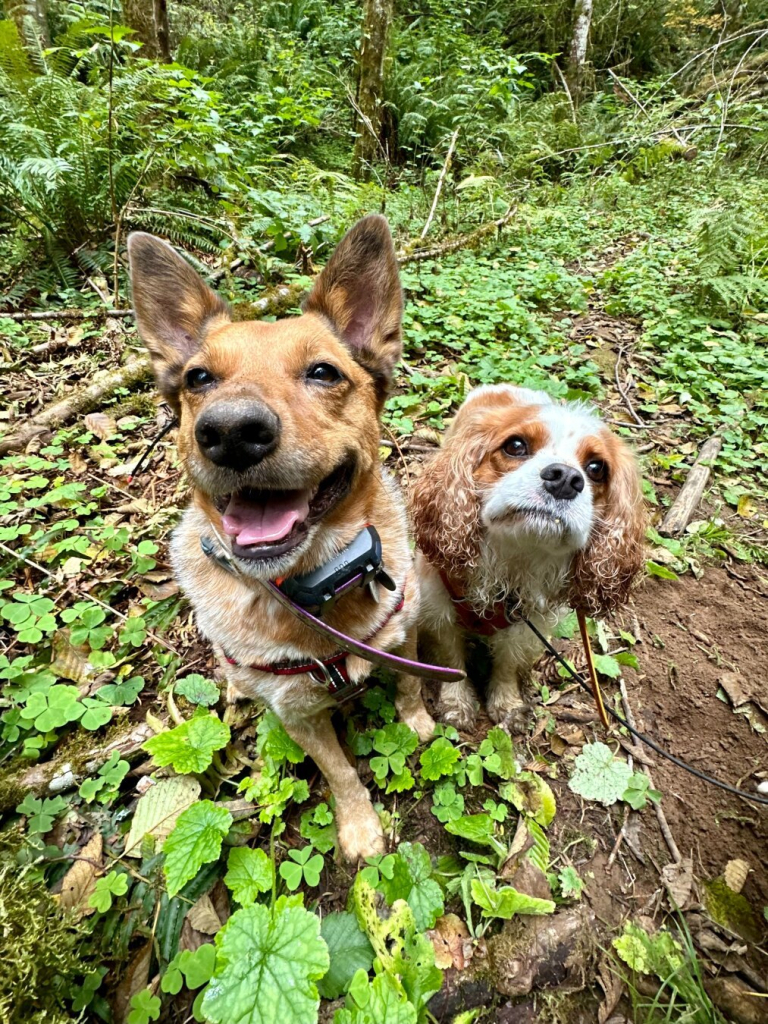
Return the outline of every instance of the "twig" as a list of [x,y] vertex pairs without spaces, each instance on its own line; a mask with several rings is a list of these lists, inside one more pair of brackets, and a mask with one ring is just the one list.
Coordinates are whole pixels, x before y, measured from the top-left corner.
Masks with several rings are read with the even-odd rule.
[[428,217],[420,236],[420,240],[424,239],[428,232],[435,214],[445,178],[451,162],[460,130],[460,126],[455,129],[451,138],[450,143],[438,181]]
[[722,437],[716,434],[708,439],[704,444],[697,459],[689,472],[682,489],[669,509],[659,529],[660,533],[672,536],[681,534],[688,524],[703,494],[710,476],[711,467],[717,458],[722,444]]
[[624,348],[620,346],[617,353],[617,357],[614,370],[616,386],[630,414],[633,418],[636,424],[643,427],[647,425],[639,416],[635,410],[628,393],[629,389],[625,389],[622,385],[620,380],[619,369],[622,357],[624,354]]
[[575,106],[571,92],[566,79],[556,60],[553,63],[553,64],[557,72],[566,95],[570,106],[573,124],[577,126],[577,115]]
[[[639,109],[648,120],[650,116],[645,106],[632,92],[626,84],[622,82],[619,78],[611,69],[607,69],[608,73],[611,77],[627,96]],[[670,129],[680,144],[687,147],[686,141],[682,138],[677,130],[674,126],[670,125]]]
[[[660,802],[654,802],[654,808],[660,829],[673,859],[676,864],[681,863],[682,859],[679,849],[673,837]],[[619,684],[623,708],[627,722],[632,728],[636,730],[636,722],[629,701],[627,689],[623,677],[619,677]],[[648,766],[643,765],[642,770],[648,779],[650,789],[654,788],[653,779]]]
[[[48,321],[63,320],[72,321],[83,320],[95,317],[107,317],[118,318],[133,317],[135,312],[131,309],[122,309],[97,307],[92,309],[70,309],[15,312],[0,312],[0,319],[9,319],[16,322],[31,321]],[[29,351],[43,351],[42,346],[37,346]]]

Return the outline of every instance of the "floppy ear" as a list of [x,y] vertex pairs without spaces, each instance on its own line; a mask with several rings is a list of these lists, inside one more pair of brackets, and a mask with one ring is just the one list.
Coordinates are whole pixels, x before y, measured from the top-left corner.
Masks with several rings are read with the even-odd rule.
[[413,488],[410,502],[416,543],[429,561],[455,579],[462,580],[477,564],[480,552],[481,526],[480,517],[481,507],[474,477],[474,471],[484,451],[485,443],[481,437],[469,439],[457,435],[447,439],[445,445],[426,466]]
[[401,328],[403,302],[397,261],[389,228],[384,216],[370,215],[356,223],[342,240],[316,282],[303,307],[304,313],[315,313],[326,317],[358,362],[372,374],[382,398],[402,351]]
[[568,600],[572,607],[582,609],[591,616],[605,615],[625,603],[644,566],[644,543],[647,524],[635,455],[622,443],[616,439],[617,451],[605,504],[595,510],[599,518],[586,548],[577,554],[572,570]]
[[167,243],[149,234],[134,231],[128,238],[128,249],[132,296],[138,330],[150,353],[159,391],[178,412],[178,394],[181,384],[181,373],[184,366],[201,345],[207,329],[215,322],[228,322],[230,318],[226,304],[208,287],[186,261]]

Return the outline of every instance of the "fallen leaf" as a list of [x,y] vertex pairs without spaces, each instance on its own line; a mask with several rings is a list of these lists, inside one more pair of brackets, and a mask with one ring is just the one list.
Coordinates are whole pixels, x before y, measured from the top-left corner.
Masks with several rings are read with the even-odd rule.
[[112,417],[100,412],[95,412],[89,414],[84,417],[85,428],[103,441],[115,435],[117,428],[115,421]]
[[464,922],[456,914],[447,914],[437,920],[434,929],[428,931],[427,934],[435,949],[435,963],[437,967],[443,970],[451,968],[461,971],[465,969],[473,955],[474,949],[470,934]]
[[203,894],[190,909],[187,916],[192,928],[201,933],[209,936],[214,935],[222,928],[222,923],[214,907],[210,896]]
[[604,997],[598,1009],[598,1024],[605,1024],[618,1003],[623,991],[623,982],[618,972],[608,959],[602,959],[597,969],[597,980],[604,993]]
[[114,993],[112,1001],[113,1020],[115,1024],[126,1024],[130,1008],[131,998],[138,992],[147,987],[149,976],[149,970],[154,944],[150,938],[138,951],[131,960]]
[[755,516],[758,510],[756,503],[750,495],[743,494],[739,497],[737,505],[737,513],[741,518],[750,519]]
[[75,475],[81,475],[87,471],[88,467],[87,461],[79,451],[75,450],[68,457],[68,461],[72,470]]
[[61,678],[67,679],[81,686],[89,684],[96,671],[83,654],[69,643],[68,636],[63,631],[54,635],[53,648],[54,657],[49,667],[51,671]]
[[80,572],[82,568],[83,560],[75,556],[68,557],[62,565],[61,570],[64,576],[71,577],[77,576]]
[[690,899],[693,881],[692,866],[692,857],[688,856],[682,859],[681,863],[670,863],[663,868],[661,874],[662,881],[677,909],[683,910]]
[[126,840],[125,856],[141,857],[145,837],[150,836],[154,841],[155,848],[159,849],[172,830],[179,815],[197,800],[201,791],[200,782],[188,776],[177,776],[158,781],[137,803],[129,833]]
[[755,678],[751,681],[736,672],[723,672],[718,679],[719,684],[725,692],[735,708],[751,702],[757,704],[764,712],[768,713],[768,700],[763,683]]
[[726,884],[733,892],[737,893],[741,892],[751,869],[749,863],[742,859],[732,859],[727,864],[724,871],[724,879]]
[[60,895],[60,905],[65,910],[76,911],[79,917],[86,916],[95,913],[95,907],[88,906],[88,901],[95,888],[101,866],[103,846],[103,838],[101,832],[96,832],[86,845],[82,847],[77,855],[79,859],[75,861],[64,877]]

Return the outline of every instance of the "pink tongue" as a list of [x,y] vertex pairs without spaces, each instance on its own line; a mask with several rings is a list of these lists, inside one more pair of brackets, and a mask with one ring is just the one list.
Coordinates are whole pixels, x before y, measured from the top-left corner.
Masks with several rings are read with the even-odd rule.
[[244,546],[275,541],[285,538],[291,531],[296,523],[304,521],[309,513],[308,493],[304,491],[288,491],[269,494],[265,493],[262,499],[248,499],[240,495],[233,495],[223,516],[222,522],[224,531],[228,536],[233,537],[238,545]]

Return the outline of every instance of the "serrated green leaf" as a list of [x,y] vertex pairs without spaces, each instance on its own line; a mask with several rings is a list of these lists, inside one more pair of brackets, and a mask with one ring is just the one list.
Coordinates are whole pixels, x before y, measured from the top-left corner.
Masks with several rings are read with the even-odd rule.
[[232,815],[225,809],[206,799],[195,804],[181,814],[163,846],[165,857],[164,869],[169,896],[173,896],[198,873],[203,864],[216,860],[220,854],[222,841],[233,821]]
[[198,674],[191,674],[176,682],[174,688],[176,693],[184,697],[191,702],[198,705],[211,706],[216,704],[220,695],[219,688],[216,683]]
[[560,893],[565,898],[580,899],[584,887],[584,882],[574,867],[568,865],[558,873],[558,880],[560,887]]
[[158,781],[138,800],[131,823],[131,827],[125,842],[125,856],[140,857],[146,836],[150,837],[158,850],[173,829],[180,814],[196,803],[201,791],[201,784],[195,779],[188,776],[176,776]]
[[265,905],[253,905],[237,910],[216,936],[216,968],[202,1001],[203,1014],[213,1024],[316,1024],[319,996],[315,982],[327,972],[330,962],[327,948],[320,935],[320,919],[300,906],[288,904],[282,897],[271,912]]
[[361,929],[353,913],[346,912],[328,914],[322,919],[321,934],[328,948],[330,959],[329,970],[318,984],[318,989],[322,998],[335,999],[344,994],[357,971],[361,970],[367,973],[373,963],[374,952],[369,940]]
[[444,776],[452,774],[460,756],[459,750],[446,738],[440,737],[421,753],[420,760],[422,778],[429,781],[436,781]]
[[146,741],[144,747],[153,757],[156,764],[161,767],[172,765],[177,774],[196,773],[204,772],[211,764],[214,752],[226,746],[230,738],[230,728],[211,713],[198,713],[192,718],[173,729],[160,733]]
[[260,893],[267,892],[273,888],[274,868],[272,861],[263,850],[244,847],[236,847],[231,850],[227,864],[228,868],[224,881],[239,904],[246,905],[254,902]]
[[483,910],[483,916],[503,919],[507,920],[516,915],[544,915],[554,913],[555,905],[554,901],[530,896],[519,892],[511,886],[505,886],[497,890],[485,885],[481,880],[474,878],[471,883],[471,893],[473,901]]
[[596,800],[607,806],[622,798],[633,772],[625,761],[615,758],[608,745],[598,742],[585,745],[575,760],[575,770],[569,781],[569,789],[588,800]]
[[459,837],[481,845],[496,846],[494,820],[486,813],[481,814],[467,815],[447,823],[446,828],[448,832]]

